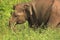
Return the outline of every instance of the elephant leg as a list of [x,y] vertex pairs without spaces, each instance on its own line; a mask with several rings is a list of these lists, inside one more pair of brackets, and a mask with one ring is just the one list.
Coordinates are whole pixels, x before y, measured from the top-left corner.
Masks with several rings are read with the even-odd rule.
[[52,27],[53,28],[57,27],[58,23],[59,25],[60,20],[58,16],[56,15],[52,15],[49,20],[47,24],[48,27]]
[[[53,28],[57,27],[57,26],[60,22],[60,12],[59,7],[60,9],[59,5],[57,5],[54,3],[52,7],[52,11],[49,19],[47,25],[52,27]],[[56,3],[58,4],[57,0]]]

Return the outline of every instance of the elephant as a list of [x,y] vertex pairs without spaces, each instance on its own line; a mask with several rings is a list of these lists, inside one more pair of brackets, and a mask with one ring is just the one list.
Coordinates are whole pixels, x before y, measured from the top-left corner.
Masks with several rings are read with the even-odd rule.
[[44,25],[48,26],[57,27],[58,24],[60,24],[60,5],[59,7],[60,1],[58,0],[32,0],[32,1],[25,3],[20,3],[13,6],[13,10],[15,10],[11,13],[11,17],[9,21],[9,26],[13,25],[11,24],[16,24],[14,25],[18,24],[22,24],[26,22],[27,20],[30,27],[32,27],[36,26],[37,27],[43,24]]

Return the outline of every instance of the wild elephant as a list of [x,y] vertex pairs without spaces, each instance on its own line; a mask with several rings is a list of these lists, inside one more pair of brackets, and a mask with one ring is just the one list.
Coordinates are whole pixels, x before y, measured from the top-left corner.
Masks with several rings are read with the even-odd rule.
[[55,27],[54,26],[56,27],[60,22],[60,5],[59,7],[60,1],[58,0],[34,0],[36,1],[33,0],[33,1],[26,3],[17,4],[13,6],[13,8],[14,12],[12,12],[11,17],[9,21],[9,26],[10,26],[15,23],[16,24],[21,24],[26,22],[27,20],[28,22],[30,27],[34,26],[38,27],[39,26],[43,23],[45,24],[43,25],[51,26]]

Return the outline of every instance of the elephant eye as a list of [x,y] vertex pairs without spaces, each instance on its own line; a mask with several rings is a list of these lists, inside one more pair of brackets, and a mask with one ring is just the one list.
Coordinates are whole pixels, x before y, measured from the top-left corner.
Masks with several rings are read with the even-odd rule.
[[14,17],[18,17],[19,16],[15,14]]
[[19,15],[13,14],[15,18],[16,17]]
[[14,15],[14,17],[19,17],[21,15]]
[[17,15],[14,16],[17,17]]

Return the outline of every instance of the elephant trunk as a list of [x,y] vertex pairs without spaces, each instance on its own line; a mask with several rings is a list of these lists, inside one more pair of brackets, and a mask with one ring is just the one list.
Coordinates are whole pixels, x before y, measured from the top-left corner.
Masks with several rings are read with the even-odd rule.
[[9,26],[12,30],[13,29],[16,23],[16,18],[11,17],[9,20]]

